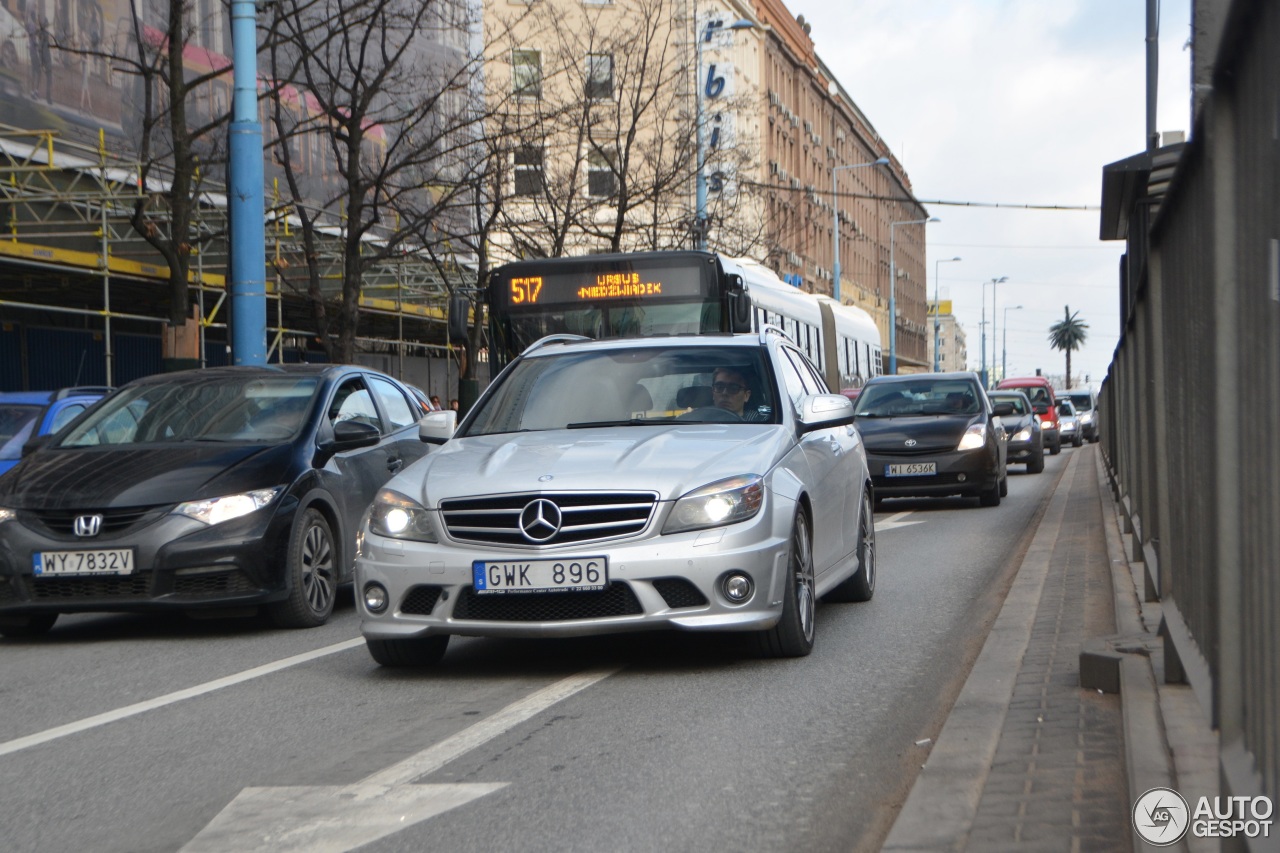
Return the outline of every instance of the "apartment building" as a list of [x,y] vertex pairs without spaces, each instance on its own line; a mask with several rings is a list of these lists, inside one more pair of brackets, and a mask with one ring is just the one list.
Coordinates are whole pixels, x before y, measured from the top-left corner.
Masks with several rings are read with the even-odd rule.
[[[915,200],[905,168],[815,51],[809,23],[793,15],[781,0],[552,0],[532,5],[521,0],[485,0],[485,34],[491,65],[491,91],[503,102],[512,137],[520,140],[511,153],[508,187],[514,194],[494,247],[510,256],[675,248],[696,246],[699,220],[695,176],[700,147],[708,184],[704,212],[708,249],[758,259],[801,290],[831,295],[867,310],[878,324],[888,354],[891,301],[896,309],[896,353],[900,371],[929,370],[932,329],[927,320],[925,226],[929,213]],[[694,131],[701,115],[702,145]]]

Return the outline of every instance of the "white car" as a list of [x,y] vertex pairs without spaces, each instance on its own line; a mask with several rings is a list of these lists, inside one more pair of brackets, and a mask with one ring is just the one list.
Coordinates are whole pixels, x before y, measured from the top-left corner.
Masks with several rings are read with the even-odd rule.
[[804,656],[813,649],[816,600],[867,601],[875,590],[875,544],[871,482],[849,400],[831,392],[803,354],[775,328],[757,334],[592,341],[574,336],[555,336],[535,343],[503,371],[454,433],[452,412],[427,413],[420,428],[423,439],[444,445],[387,482],[367,514],[356,563],[356,589],[363,636],[375,661],[386,666],[429,665],[442,658],[450,636],[555,637],[662,629],[754,632],[765,656]]

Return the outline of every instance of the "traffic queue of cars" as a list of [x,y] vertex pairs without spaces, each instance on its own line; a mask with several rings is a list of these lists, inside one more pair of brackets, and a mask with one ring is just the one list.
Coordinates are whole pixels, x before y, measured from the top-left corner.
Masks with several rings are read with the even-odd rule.
[[263,610],[281,627],[317,627],[330,617],[339,585],[351,583],[370,656],[383,666],[431,665],[442,658],[452,635],[515,637],[573,636],[667,628],[747,632],[763,656],[801,656],[813,649],[817,600],[868,601],[876,585],[874,508],[890,497],[963,495],[995,507],[1008,492],[1008,464],[1041,472],[1049,436],[1078,443],[1085,434],[1070,401],[1037,382],[986,392],[973,372],[877,376],[855,393],[832,394],[811,361],[777,328],[756,333],[599,341],[559,334],[536,342],[501,372],[460,424],[455,411],[428,411],[413,388],[377,371],[355,366],[303,365],[204,369],[141,378],[59,420],[53,405],[78,393],[45,394],[45,408],[8,431],[23,457],[0,481],[0,636],[32,636],[48,631],[62,612],[173,610],[231,614]]

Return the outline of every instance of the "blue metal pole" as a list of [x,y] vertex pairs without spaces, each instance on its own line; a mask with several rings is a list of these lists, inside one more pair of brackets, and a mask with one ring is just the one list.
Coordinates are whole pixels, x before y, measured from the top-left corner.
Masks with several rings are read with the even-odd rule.
[[263,150],[261,125],[258,118],[256,44],[256,10],[253,0],[233,0],[231,7],[233,58],[233,108],[229,139],[229,199],[231,258],[232,359],[234,364],[259,365],[266,363],[266,307]]

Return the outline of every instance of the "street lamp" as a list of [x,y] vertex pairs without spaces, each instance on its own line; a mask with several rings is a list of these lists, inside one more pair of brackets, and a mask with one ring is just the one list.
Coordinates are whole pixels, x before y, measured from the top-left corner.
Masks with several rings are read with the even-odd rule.
[[881,157],[871,162],[836,166],[832,170],[833,239],[833,298],[840,303],[840,280],[841,276],[840,257],[839,217],[837,187],[836,179],[838,171],[883,165],[887,165],[890,160],[886,157]]
[[1022,310],[1023,306],[1018,305],[1016,306],[1007,306],[1004,310],[1004,315],[1005,325],[1003,331],[1001,369],[1001,378],[1007,378],[1007,330],[1008,320],[1007,315],[1009,310]]
[[939,265],[944,262],[960,262],[963,258],[955,257],[951,259],[940,259],[935,262],[935,293],[934,316],[934,349],[933,372],[940,372],[940,354],[939,350],[940,338],[940,300],[939,277]]
[[889,328],[890,358],[889,375],[897,375],[896,342],[896,270],[894,254],[894,228],[903,225],[923,224],[940,222],[939,218],[931,217],[914,220],[895,222],[890,222],[890,234],[891,238],[890,253],[890,277]]
[[696,78],[695,103],[696,165],[696,245],[699,250],[706,250],[707,212],[707,185],[705,171],[704,131],[703,124],[703,91],[706,84],[702,78],[702,45],[704,40],[709,41],[716,31],[753,29],[757,26],[753,21],[741,19],[727,26],[712,26],[709,20],[704,33],[697,31],[697,11],[696,3],[694,9],[695,31],[695,74]]
[[[982,331],[981,340],[981,379],[984,389],[989,388],[986,352],[986,332],[985,289],[988,284],[993,286],[993,326],[994,324],[995,304],[994,296],[995,286],[1008,280],[1006,275],[983,283],[982,298],[982,319],[980,326]],[[993,331],[993,345],[994,343],[994,329]]]

